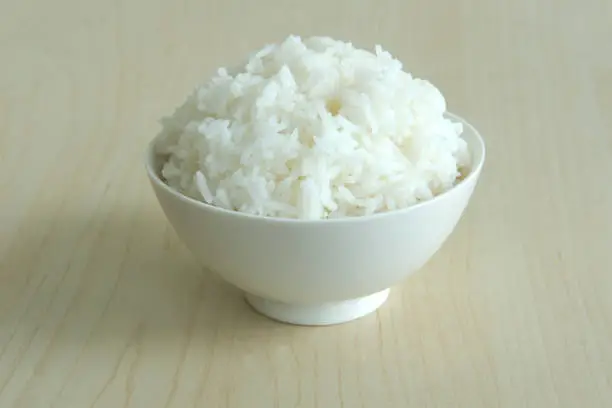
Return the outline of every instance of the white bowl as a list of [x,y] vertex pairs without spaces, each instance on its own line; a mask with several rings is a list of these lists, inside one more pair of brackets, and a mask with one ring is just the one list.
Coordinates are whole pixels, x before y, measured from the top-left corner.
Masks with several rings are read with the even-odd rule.
[[485,158],[485,146],[478,132],[462,118],[449,113],[449,117],[464,124],[463,136],[468,144],[473,163],[470,173],[456,186],[432,199],[405,209],[362,217],[310,221],[261,217],[225,210],[191,199],[170,188],[159,176],[164,159],[154,154],[155,139],[148,147],[146,167],[152,186],[164,212],[179,237],[202,265],[245,292],[247,301],[259,312],[274,319],[294,324],[313,325],[335,324],[355,319],[374,311],[386,301],[390,288],[424,265],[441,246],[453,230],[467,205],[478,180]]

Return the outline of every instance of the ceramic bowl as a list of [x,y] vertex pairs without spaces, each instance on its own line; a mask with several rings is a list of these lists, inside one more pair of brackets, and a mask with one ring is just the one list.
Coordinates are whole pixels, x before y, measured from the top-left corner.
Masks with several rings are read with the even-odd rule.
[[473,163],[469,174],[453,188],[429,200],[405,209],[361,217],[311,221],[260,217],[218,208],[189,198],[170,188],[159,176],[164,159],[154,154],[155,139],[149,145],[146,160],[146,168],[156,196],[166,216],[180,239],[203,266],[244,291],[246,299],[254,309],[271,318],[288,323],[307,325],[323,325],[341,323],[355,319],[374,311],[386,301],[390,288],[423,266],[442,245],[457,224],[473,193],[485,160],[485,148],[483,140],[476,130],[462,118],[449,113],[449,117],[464,124],[463,136],[468,144]]

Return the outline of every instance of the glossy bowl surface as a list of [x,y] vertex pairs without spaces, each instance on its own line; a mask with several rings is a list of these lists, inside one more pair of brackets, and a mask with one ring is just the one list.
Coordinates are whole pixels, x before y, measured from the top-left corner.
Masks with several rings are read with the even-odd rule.
[[166,216],[179,237],[203,266],[244,291],[249,302],[255,309],[272,318],[296,324],[317,325],[339,323],[357,318],[376,310],[386,299],[390,288],[424,265],[442,245],[453,230],[469,202],[482,170],[485,159],[485,145],[479,133],[463,119],[453,114],[447,114],[451,118],[464,124],[463,138],[467,141],[472,160],[472,167],[469,174],[453,188],[429,200],[404,209],[362,217],[312,221],[263,217],[225,210],[187,197],[169,187],[160,177],[163,158],[156,156],[154,151],[155,139],[149,144],[146,160],[146,169],[156,196]]

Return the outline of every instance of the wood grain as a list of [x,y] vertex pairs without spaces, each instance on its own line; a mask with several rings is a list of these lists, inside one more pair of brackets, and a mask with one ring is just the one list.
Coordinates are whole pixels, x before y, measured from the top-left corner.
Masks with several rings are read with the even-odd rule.
[[[455,0],[423,2],[400,0],[323,1],[152,0],[82,1],[0,0],[0,407],[469,407],[609,407],[612,402],[612,141],[612,3],[605,0]],[[144,146],[158,130],[156,119],[172,110],[195,84],[204,80],[217,66],[230,65],[247,52],[291,33],[328,35],[367,47],[380,43],[398,56],[415,75],[430,79],[444,91],[451,109],[475,123],[485,136],[489,151],[485,172],[470,207],[451,239],[424,269],[393,290],[390,301],[377,313],[354,323],[326,328],[303,328],[277,324],[255,314],[243,302],[240,293],[199,268],[168,226],[147,183],[142,164]]]

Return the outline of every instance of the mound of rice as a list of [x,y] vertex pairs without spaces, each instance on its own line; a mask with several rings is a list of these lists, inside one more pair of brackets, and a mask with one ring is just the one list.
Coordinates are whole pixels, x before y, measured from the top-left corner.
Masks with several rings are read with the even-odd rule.
[[351,44],[324,37],[303,38],[291,36],[279,44],[270,45],[253,54],[243,66],[234,70],[219,69],[216,76],[193,92],[172,116],[162,119],[162,133],[156,146],[157,153],[167,157],[161,174],[169,186],[190,197],[222,208],[268,217],[315,219],[361,216],[404,208],[428,199],[452,187],[469,166],[470,159],[465,141],[461,138],[462,126],[444,117],[446,103],[442,94],[429,82],[415,78],[402,70],[402,64],[378,45],[373,53],[356,48]]

